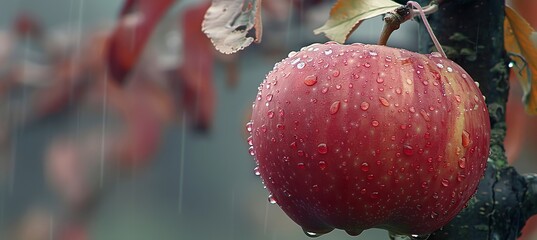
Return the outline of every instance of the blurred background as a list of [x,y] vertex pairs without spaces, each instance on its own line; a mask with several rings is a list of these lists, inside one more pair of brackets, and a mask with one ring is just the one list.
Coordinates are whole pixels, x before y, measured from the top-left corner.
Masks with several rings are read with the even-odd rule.
[[[290,52],[314,42],[327,42],[326,37],[313,35],[312,30],[324,24],[333,1],[304,1],[278,0],[264,1],[264,41],[237,54],[224,56],[214,51],[210,42],[200,30],[200,25],[209,2],[198,0],[125,1],[115,0],[0,0],[0,239],[37,240],[197,239],[310,239],[278,207],[267,202],[268,193],[253,170],[255,162],[248,152],[245,125],[248,121],[252,102],[265,75]],[[514,95],[509,113],[511,125],[520,126],[509,134],[508,155],[521,172],[536,172],[534,135],[522,128],[535,122],[535,118],[525,117],[520,100],[520,87],[513,80]],[[408,22],[392,35],[388,45],[417,51],[418,27],[417,22]],[[348,42],[375,43],[382,27],[382,20],[378,17],[364,22]],[[320,238],[325,239],[389,239],[385,230],[372,229],[355,238],[337,230]],[[159,12],[146,4],[152,2],[167,8],[161,18],[156,18]],[[156,20],[140,17],[145,8]],[[141,25],[136,33],[124,30]],[[146,30],[152,23],[156,27],[151,31]]]

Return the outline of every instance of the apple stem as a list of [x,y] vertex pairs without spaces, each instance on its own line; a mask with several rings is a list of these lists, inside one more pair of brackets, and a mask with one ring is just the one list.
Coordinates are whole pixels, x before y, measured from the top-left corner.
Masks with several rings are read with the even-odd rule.
[[435,46],[440,53],[443,57],[447,58],[445,53],[433,32],[425,16],[433,13],[438,10],[438,1],[432,0],[429,5],[423,8],[416,2],[412,1],[407,2],[407,5],[403,5],[396,9],[392,12],[388,12],[383,19],[385,23],[382,31],[378,41],[378,45],[386,45],[389,38],[393,31],[399,29],[400,25],[404,22],[412,18],[417,15],[420,15],[430,35]]
[[417,9],[419,14],[437,50],[444,58],[448,58],[447,57],[445,53],[435,35],[425,15],[427,15],[424,13],[428,12],[431,13],[436,11],[438,6],[435,1],[432,1],[429,7],[426,11],[420,6],[420,4],[414,1],[408,1],[406,6],[411,6]]
[[380,37],[378,41],[378,45],[386,45],[389,38],[393,31],[399,29],[400,25],[404,22],[411,18],[413,14],[412,14],[410,6],[406,5],[407,6],[401,6],[393,11],[394,12],[389,12],[385,15],[383,19],[385,23]]

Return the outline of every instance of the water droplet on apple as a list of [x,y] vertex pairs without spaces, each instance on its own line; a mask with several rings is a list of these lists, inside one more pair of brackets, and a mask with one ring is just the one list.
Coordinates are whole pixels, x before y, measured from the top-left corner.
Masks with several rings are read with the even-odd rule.
[[382,105],[387,107],[391,105],[390,104],[387,99],[383,97],[379,97],[379,101],[380,101]]
[[333,53],[334,52],[330,49],[328,49],[324,51],[325,56],[326,55],[329,55]]
[[410,79],[406,79],[406,83],[410,85],[412,85],[412,80]]
[[339,111],[340,107],[340,101],[336,101],[332,103],[330,107],[330,114],[334,115],[335,114]]
[[379,122],[377,120],[373,120],[371,123],[372,126],[375,127],[379,126]]
[[312,86],[316,84],[317,82],[317,76],[315,75],[309,75],[305,77],[304,82],[307,86]]
[[429,122],[430,120],[430,118],[427,112],[423,109],[421,109],[420,112],[421,116],[423,117],[425,121]]
[[323,170],[327,167],[327,165],[325,161],[319,161],[319,163],[318,164],[320,169]]
[[297,68],[300,69],[301,69],[305,67],[305,63],[304,62],[300,62],[297,64]]
[[368,68],[372,65],[371,64],[367,62],[363,64],[364,67]]
[[328,148],[326,144],[324,143],[320,143],[319,145],[318,143],[317,149],[320,154],[326,154],[328,152]]
[[396,91],[397,94],[402,94],[402,89],[398,87],[397,87],[395,91]]
[[449,185],[449,180],[447,179],[442,179],[441,184],[443,185],[441,186],[448,187]]
[[337,86],[336,84],[336,89],[339,90],[343,87],[342,86],[338,84]]
[[271,100],[272,102],[273,96],[272,94],[268,94],[266,97],[266,101],[270,102]]
[[384,82],[384,79],[382,78],[377,78],[376,82],[377,80],[377,84],[378,82],[379,84]]
[[362,163],[360,168],[361,170],[361,171],[365,172],[369,171],[369,167],[368,163],[364,163],[366,162]]
[[252,129],[253,123],[254,122],[250,121],[246,124],[246,129],[250,134],[252,131]]
[[470,142],[470,134],[465,130],[463,130],[462,137],[462,145],[465,149],[466,148],[469,146]]
[[370,194],[370,198],[373,199],[378,199],[379,197],[379,192],[373,192]]
[[368,110],[369,106],[369,103],[364,101],[364,102],[361,103],[360,108],[365,111]]
[[332,72],[332,76],[334,77],[338,77],[340,75],[340,71],[336,69]]
[[270,194],[268,198],[269,203],[272,204],[276,204],[277,202],[276,198],[271,194]]
[[428,184],[425,180],[423,183],[422,181],[421,187],[423,188],[427,188],[428,186]]
[[295,56],[297,53],[298,52],[292,51],[288,53],[288,57],[290,58]]
[[273,110],[269,110],[267,113],[267,116],[272,119],[274,116],[274,111]]
[[403,153],[408,156],[412,156],[414,153],[413,149],[412,147],[408,145],[404,145],[403,148]]
[[438,52],[431,52],[430,56],[431,55],[432,57],[436,57],[439,58],[443,56]]
[[253,144],[253,138],[254,137],[250,136],[247,138],[247,142],[249,146],[252,146]]
[[297,163],[297,168],[300,169],[304,169],[305,168],[305,164],[301,162]]
[[284,130],[285,129],[285,125],[284,125],[280,123],[276,125],[277,129],[280,130]]
[[378,54],[378,53],[373,51],[369,51],[369,55],[372,56],[377,56]]
[[257,166],[254,168],[254,172],[255,176],[260,176],[259,166]]
[[455,98],[458,103],[462,102],[461,101],[461,99],[460,95],[456,95]]
[[248,151],[251,156],[255,156],[255,151],[253,146],[250,146],[248,150]]
[[438,63],[436,64],[438,68],[442,69],[444,66],[440,63]]
[[458,174],[457,179],[458,182],[462,182],[465,178],[466,176],[463,174]]
[[323,87],[321,91],[322,94],[323,92],[323,94],[328,92],[328,87]]
[[461,158],[458,160],[458,164],[461,169],[464,169],[466,166],[466,160],[463,156],[463,158]]

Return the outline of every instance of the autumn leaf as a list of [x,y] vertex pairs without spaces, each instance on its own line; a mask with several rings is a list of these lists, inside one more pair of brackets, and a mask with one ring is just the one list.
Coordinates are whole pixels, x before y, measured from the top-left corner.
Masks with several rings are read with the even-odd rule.
[[[227,54],[231,54],[241,50],[248,46],[253,42],[260,43],[262,33],[261,12],[261,0],[213,0],[212,4],[205,14],[205,18],[202,24],[202,30],[211,40],[216,49],[221,52]],[[253,27],[255,30],[255,38],[246,36]]]
[[360,24],[364,20],[389,12],[402,5],[390,0],[359,0],[355,1],[343,0],[339,0],[331,9],[329,18],[323,26],[314,30],[315,34],[323,33],[330,39],[340,43],[344,43],[348,37]]
[[123,83],[136,64],[145,46],[155,27],[160,21],[162,17],[172,5],[179,1],[173,0],[162,0],[158,1],[148,0],[126,0],[122,9],[121,8],[119,19],[111,35],[108,46],[108,62],[110,71],[112,78],[121,83]]
[[504,23],[504,46],[514,64],[514,69],[518,79],[521,84],[524,93],[523,98],[526,107],[526,111],[530,114],[537,114],[537,34],[531,26],[514,10],[506,5],[505,9],[506,17]]

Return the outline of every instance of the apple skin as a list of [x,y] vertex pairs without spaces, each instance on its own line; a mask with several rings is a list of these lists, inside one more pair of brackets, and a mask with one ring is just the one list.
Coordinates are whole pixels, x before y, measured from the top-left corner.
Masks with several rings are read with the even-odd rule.
[[438,229],[455,217],[473,195],[484,172],[489,152],[490,130],[489,115],[481,92],[468,73],[457,64],[435,53],[426,55],[384,46],[359,44],[345,45],[330,42],[325,44],[313,44],[277,63],[260,86],[253,106],[252,119],[247,126],[250,131],[250,154],[254,155],[258,166],[256,170],[271,194],[269,200],[278,204],[292,220],[299,224],[308,235],[315,236],[329,232],[335,228],[346,230],[350,235],[357,235],[368,228],[382,228],[401,234],[428,234]]

